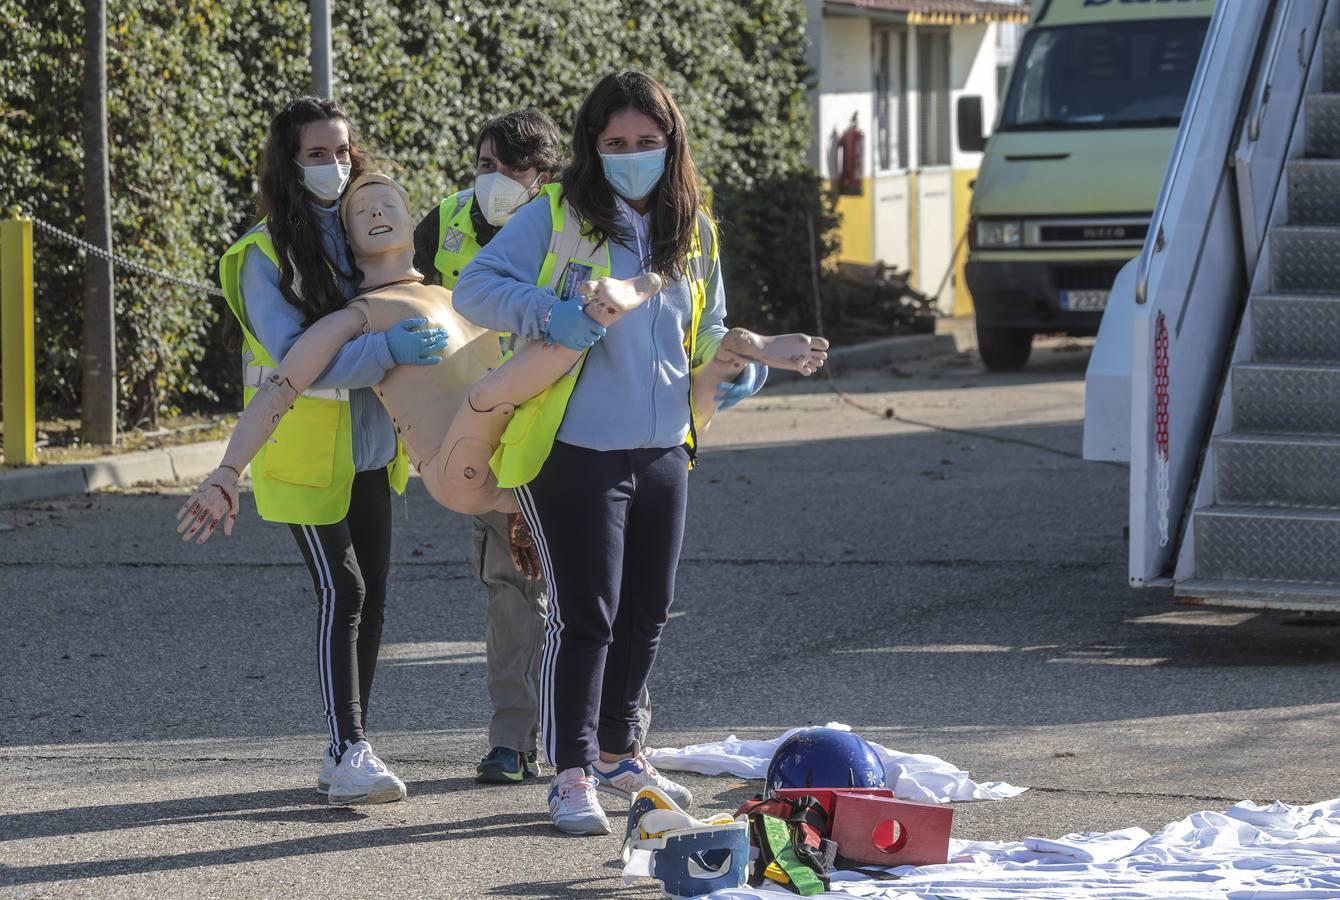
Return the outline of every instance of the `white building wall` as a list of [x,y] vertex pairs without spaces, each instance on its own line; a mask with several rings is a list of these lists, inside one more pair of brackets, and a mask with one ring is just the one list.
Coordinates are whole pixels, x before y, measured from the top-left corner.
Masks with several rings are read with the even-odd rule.
[[821,176],[826,179],[835,178],[832,148],[835,136],[847,128],[854,113],[858,116],[859,126],[867,135],[863,164],[863,177],[869,177],[871,170],[871,118],[874,107],[874,74],[871,62],[871,21],[864,17],[828,16],[823,19],[823,48],[819,71],[818,140]]

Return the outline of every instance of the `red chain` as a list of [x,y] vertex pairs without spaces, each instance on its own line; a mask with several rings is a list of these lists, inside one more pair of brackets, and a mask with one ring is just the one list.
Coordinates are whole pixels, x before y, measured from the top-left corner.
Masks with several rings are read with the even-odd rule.
[[1168,415],[1169,363],[1168,347],[1169,341],[1164,315],[1160,313],[1157,319],[1155,345],[1155,394],[1156,400],[1155,417],[1156,445],[1159,457],[1166,462],[1169,456]]

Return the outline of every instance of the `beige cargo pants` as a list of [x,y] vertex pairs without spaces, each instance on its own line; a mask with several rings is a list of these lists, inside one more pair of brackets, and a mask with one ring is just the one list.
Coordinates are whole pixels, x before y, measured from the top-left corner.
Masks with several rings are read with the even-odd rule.
[[[539,668],[543,649],[547,602],[544,581],[527,581],[511,562],[506,513],[492,512],[475,517],[473,532],[473,562],[477,576],[486,589],[485,634],[488,691],[493,709],[488,731],[490,747],[504,747],[524,753],[537,749]],[[651,718],[650,698],[645,686],[639,701],[638,741],[644,744]]]

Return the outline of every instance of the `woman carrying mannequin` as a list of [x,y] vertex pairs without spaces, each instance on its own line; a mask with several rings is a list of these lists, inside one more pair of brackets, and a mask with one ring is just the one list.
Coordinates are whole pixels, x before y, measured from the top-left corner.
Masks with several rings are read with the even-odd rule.
[[[682,807],[692,802],[688,790],[661,775],[647,762],[635,738],[637,699],[650,671],[672,598],[684,524],[688,474],[697,432],[692,407],[728,406],[761,388],[767,368],[738,360],[736,379],[719,384],[716,397],[691,397],[691,374],[714,356],[726,332],[724,295],[713,223],[702,207],[702,189],[689,149],[684,119],[666,88],[640,72],[624,71],[599,82],[579,110],[572,143],[573,162],[560,181],[522,209],[462,272],[453,298],[457,313],[484,327],[585,352],[570,374],[517,411],[493,460],[500,488],[513,488],[534,535],[551,592],[541,684],[541,730],[544,755],[559,770],[549,793],[550,816],[558,829],[575,834],[608,834],[609,822],[597,799],[597,789],[628,799],[648,783],[663,789]],[[583,310],[583,283],[599,278],[632,279],[651,273],[664,281],[660,290],[606,329]]]
[[[319,602],[317,659],[328,738],[316,786],[335,805],[392,801],[405,797],[405,786],[372,751],[365,734],[367,708],[380,646],[391,542],[390,488],[403,491],[407,467],[388,414],[371,390],[396,365],[434,364],[447,338],[438,330],[416,331],[421,322],[406,321],[383,333],[359,335],[341,346],[331,363],[298,399],[276,434],[279,442],[261,451],[252,466],[256,503],[263,518],[288,524],[310,573]],[[261,220],[227,251],[219,264],[224,294],[243,331],[244,390],[248,404],[276,365],[311,325],[355,296],[355,277],[337,204],[347,182],[368,167],[343,109],[332,100],[301,96],[273,117],[263,155],[258,208]]]

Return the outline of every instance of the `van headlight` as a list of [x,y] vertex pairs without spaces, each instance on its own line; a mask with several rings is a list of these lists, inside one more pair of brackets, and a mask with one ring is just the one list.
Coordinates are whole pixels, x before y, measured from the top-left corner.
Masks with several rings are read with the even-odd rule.
[[1023,242],[1023,230],[1022,223],[1018,221],[982,221],[978,220],[976,230],[976,247],[983,248],[1021,247]]

